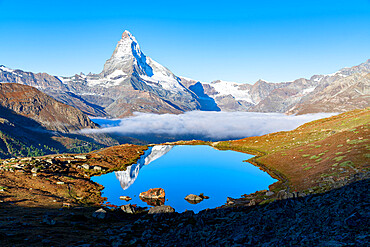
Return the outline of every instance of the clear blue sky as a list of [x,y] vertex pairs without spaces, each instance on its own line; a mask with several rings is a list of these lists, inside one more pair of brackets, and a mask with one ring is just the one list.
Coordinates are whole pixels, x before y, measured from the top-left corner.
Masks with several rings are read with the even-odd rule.
[[69,1],[38,1],[0,0],[0,64],[29,71],[47,73],[66,76],[81,72],[100,72],[106,59],[110,57],[123,31],[127,29],[136,37],[144,53],[173,71],[176,75],[190,77],[204,82],[219,79],[241,82],[253,83],[260,78],[274,82],[287,81],[316,74],[332,73],[341,68],[356,65],[370,58],[370,0],[334,1],[329,0],[291,1],[246,1],[197,1],[193,0],[181,1],[124,1],[97,1],[91,0]]

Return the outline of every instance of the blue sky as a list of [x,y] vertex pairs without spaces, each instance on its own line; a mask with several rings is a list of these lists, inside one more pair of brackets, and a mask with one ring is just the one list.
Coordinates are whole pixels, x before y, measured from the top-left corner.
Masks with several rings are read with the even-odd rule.
[[176,75],[188,77],[203,81],[210,81],[218,79],[241,82],[252,83],[261,78],[273,82],[288,81],[302,77],[309,77],[314,74],[325,74],[334,72],[340,68],[356,65],[370,58],[370,0],[340,1],[323,0],[299,1],[191,1],[110,1],[84,1],[38,1],[0,0],[0,64],[29,71],[47,73],[66,76],[81,72],[89,72],[98,73],[102,70],[104,62],[110,57],[123,31],[127,29],[136,37],[144,53],[173,71]]

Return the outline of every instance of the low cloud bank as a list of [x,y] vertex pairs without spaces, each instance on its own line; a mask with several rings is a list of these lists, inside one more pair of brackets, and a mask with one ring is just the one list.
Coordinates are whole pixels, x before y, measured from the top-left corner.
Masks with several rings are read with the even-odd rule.
[[84,133],[117,133],[125,136],[142,135],[148,135],[152,134],[161,135],[179,136],[183,135],[208,138],[215,141],[220,140],[242,138],[252,136],[256,136],[279,131],[291,130],[307,122],[330,116],[335,114],[324,113],[301,115],[297,116],[274,113],[231,112],[215,112],[193,111],[178,115],[170,114],[161,114],[163,115],[144,113],[136,113],[131,117],[122,119],[118,126],[109,127],[109,123],[102,128],[95,130],[88,129],[81,131]]

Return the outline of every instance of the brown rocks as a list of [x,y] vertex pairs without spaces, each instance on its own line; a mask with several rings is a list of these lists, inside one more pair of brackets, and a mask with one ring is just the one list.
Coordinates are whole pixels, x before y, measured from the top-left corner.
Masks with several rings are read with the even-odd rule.
[[187,195],[184,199],[188,202],[192,204],[196,204],[200,203],[203,199],[203,198],[197,195],[193,194],[188,194],[190,195]]
[[199,201],[199,202],[203,200],[204,199],[199,196],[194,194],[190,194],[186,196],[185,199],[185,200],[190,201]]
[[132,198],[128,196],[120,196],[120,198],[121,200],[130,201]]
[[140,193],[140,195],[139,196],[141,200],[145,202],[149,205],[154,206],[160,206],[164,204],[165,200],[165,191],[161,188],[154,188],[152,189],[148,189],[150,190]]
[[154,189],[150,189],[147,191],[140,193],[139,197],[141,198],[148,199],[164,199],[165,197],[165,193],[164,189],[160,188],[152,188]]
[[184,199],[190,203],[192,204],[196,204],[200,203],[204,199],[209,199],[209,197],[204,195],[205,194],[201,193],[200,194],[199,196],[194,194],[190,194],[185,197]]

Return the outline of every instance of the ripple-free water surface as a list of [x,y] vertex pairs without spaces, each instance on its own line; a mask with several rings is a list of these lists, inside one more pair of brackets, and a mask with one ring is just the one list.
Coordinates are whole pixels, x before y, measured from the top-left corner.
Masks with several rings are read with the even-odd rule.
[[[238,198],[242,195],[252,193],[258,190],[267,189],[269,185],[277,181],[264,172],[249,163],[243,161],[252,157],[252,155],[233,151],[223,151],[217,150],[209,146],[159,146],[150,147],[136,164],[130,167],[125,171],[113,172],[105,175],[92,177],[93,181],[103,185],[105,187],[101,195],[108,198],[108,202],[118,206],[130,203],[140,206],[149,206],[139,199],[139,194],[152,188],[164,188],[166,195],[165,205],[170,205],[178,212],[182,212],[187,209],[196,212],[208,208],[214,208],[225,204],[227,197],[234,197]],[[184,199],[187,194],[195,194],[199,195],[201,193],[210,197],[197,204],[191,204]],[[120,196],[129,196],[133,199],[128,202],[119,199]]]

